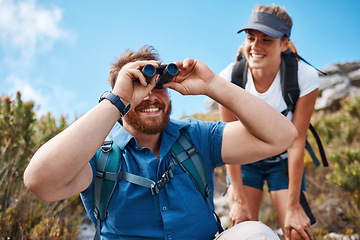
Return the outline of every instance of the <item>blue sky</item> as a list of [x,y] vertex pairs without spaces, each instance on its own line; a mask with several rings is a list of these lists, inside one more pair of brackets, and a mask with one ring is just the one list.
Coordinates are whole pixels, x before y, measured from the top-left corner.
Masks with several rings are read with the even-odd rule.
[[[56,118],[64,114],[71,122],[75,116],[80,116],[96,105],[100,95],[106,90],[110,90],[107,80],[109,64],[126,49],[137,50],[143,45],[152,45],[158,50],[163,62],[171,62],[189,57],[201,60],[217,73],[234,60],[239,46],[244,41],[245,35],[235,33],[248,22],[253,7],[258,4],[275,4],[285,7],[293,19],[294,23],[291,37],[301,56],[317,67],[322,68],[334,63],[360,60],[360,16],[359,11],[360,1],[356,0],[349,1],[321,0],[283,1],[272,0],[268,1],[213,0],[203,1],[190,0],[174,1],[148,1],[136,0],[132,1],[110,0],[105,1],[19,0],[0,0],[0,94],[14,98],[17,91],[21,92],[24,100],[31,100],[35,102],[38,116],[51,112]],[[173,109],[172,117],[178,119],[182,116],[200,112],[207,113],[206,103],[208,98],[204,96],[183,96],[171,90]]]

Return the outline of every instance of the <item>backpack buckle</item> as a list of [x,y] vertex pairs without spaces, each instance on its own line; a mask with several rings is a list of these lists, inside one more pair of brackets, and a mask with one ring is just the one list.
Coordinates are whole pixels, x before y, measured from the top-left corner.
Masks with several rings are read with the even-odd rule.
[[162,175],[161,179],[154,184],[151,188],[152,195],[158,195],[161,189],[163,189],[168,182],[173,178],[173,172],[171,168],[170,168]]
[[206,198],[210,197],[211,192],[210,188],[208,184],[206,184],[205,189],[205,196]]
[[160,191],[157,184],[155,184],[150,188],[151,190],[152,195],[156,196],[157,195],[158,195]]
[[94,214],[95,219],[97,219],[97,221],[100,217],[99,211],[98,208],[94,207],[93,216]]
[[184,150],[187,154],[189,158],[190,158],[198,153],[197,149],[193,146],[189,147],[191,148],[185,149]]
[[112,149],[112,145],[113,141],[111,140],[105,140],[102,146],[101,147],[102,152],[106,153],[111,151]]
[[103,178],[104,178],[105,172],[104,172],[97,170],[96,173],[96,177]]

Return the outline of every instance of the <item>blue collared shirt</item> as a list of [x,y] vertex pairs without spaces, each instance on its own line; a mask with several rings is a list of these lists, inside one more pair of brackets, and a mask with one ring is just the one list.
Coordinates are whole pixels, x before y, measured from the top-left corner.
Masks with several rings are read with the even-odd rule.
[[[115,239],[190,239],[207,240],[212,239],[217,231],[217,225],[212,211],[205,200],[197,189],[195,184],[190,177],[180,166],[175,166],[173,179],[160,191],[159,195],[153,196],[150,189],[124,181],[119,181],[108,205],[107,218],[101,222],[101,233],[102,239],[110,240]],[[123,152],[123,160],[121,170],[156,181],[158,181],[167,169],[171,158],[170,149],[180,135],[180,129],[184,129],[190,140],[194,144],[205,164],[210,176],[211,200],[213,199],[214,184],[213,177],[214,168],[224,164],[221,158],[222,135],[225,123],[221,122],[204,122],[189,118],[181,121],[171,120],[167,127],[161,134],[161,145],[158,160],[149,148],[139,147],[135,138],[124,129],[120,124],[116,123],[111,132],[115,142]],[[94,157],[90,161],[94,174],[93,181],[87,189],[81,193],[83,203],[92,221],[96,224],[93,212],[93,185],[95,176]]]

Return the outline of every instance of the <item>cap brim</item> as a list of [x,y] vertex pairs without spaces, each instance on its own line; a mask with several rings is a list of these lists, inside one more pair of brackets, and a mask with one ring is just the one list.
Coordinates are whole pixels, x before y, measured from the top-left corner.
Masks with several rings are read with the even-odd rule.
[[264,33],[269,36],[273,38],[279,38],[285,35],[284,33],[276,30],[272,28],[265,26],[261,24],[251,23],[253,24],[249,24],[244,28],[243,28],[236,33],[239,33],[245,30],[257,30]]

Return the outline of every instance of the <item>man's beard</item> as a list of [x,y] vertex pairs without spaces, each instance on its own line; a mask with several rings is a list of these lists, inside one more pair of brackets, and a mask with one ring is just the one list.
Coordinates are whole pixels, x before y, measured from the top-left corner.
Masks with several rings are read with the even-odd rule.
[[157,107],[161,110],[165,110],[165,104],[157,102],[150,104],[146,102],[145,102],[143,103],[142,103],[134,109],[132,109],[128,112],[124,118],[125,119],[127,124],[133,128],[135,130],[145,134],[151,135],[159,133],[163,131],[167,126],[170,120],[170,116],[172,108],[171,103],[171,101],[168,108],[169,109],[166,109],[161,119],[149,119],[145,120],[138,116],[137,111],[141,110],[139,109],[144,109],[151,105]]

